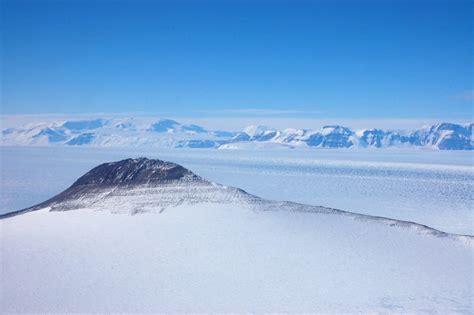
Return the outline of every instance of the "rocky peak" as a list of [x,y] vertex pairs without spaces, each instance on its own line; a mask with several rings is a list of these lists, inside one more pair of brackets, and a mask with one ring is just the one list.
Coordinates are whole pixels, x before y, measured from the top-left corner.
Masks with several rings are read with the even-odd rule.
[[105,163],[96,167],[78,179],[71,187],[88,186],[129,185],[152,184],[179,180],[184,178],[193,179],[198,179],[200,178],[187,169],[175,163],[154,159],[143,158],[127,159],[115,162]]

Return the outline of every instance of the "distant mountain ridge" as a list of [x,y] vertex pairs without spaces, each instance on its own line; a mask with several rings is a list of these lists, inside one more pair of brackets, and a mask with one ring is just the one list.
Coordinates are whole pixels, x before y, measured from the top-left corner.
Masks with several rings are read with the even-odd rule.
[[138,146],[186,148],[250,149],[264,147],[286,147],[293,148],[297,147],[320,148],[376,148],[399,147],[415,147],[444,150],[474,150],[473,123],[466,124],[443,123],[422,127],[415,130],[393,130],[371,129],[354,130],[340,125],[329,125],[319,129],[297,129],[289,128],[281,130],[262,126],[248,126],[241,131],[215,130],[208,130],[201,126],[193,124],[185,124],[169,119],[162,119],[151,122],[129,119],[106,119],[72,120],[57,122],[31,124],[20,127],[2,129],[1,145],[26,146],[34,145],[39,146],[65,145],[70,146]]

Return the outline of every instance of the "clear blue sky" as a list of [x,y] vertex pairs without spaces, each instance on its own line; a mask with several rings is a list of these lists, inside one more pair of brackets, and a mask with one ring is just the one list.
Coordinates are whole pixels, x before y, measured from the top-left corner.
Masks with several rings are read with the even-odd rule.
[[367,118],[387,117],[400,118],[409,117],[472,118],[474,68],[473,63],[473,1],[377,1],[249,2],[167,2],[65,1],[43,2],[5,1],[1,2],[2,26],[2,114],[113,112],[165,112],[175,115],[277,115]]

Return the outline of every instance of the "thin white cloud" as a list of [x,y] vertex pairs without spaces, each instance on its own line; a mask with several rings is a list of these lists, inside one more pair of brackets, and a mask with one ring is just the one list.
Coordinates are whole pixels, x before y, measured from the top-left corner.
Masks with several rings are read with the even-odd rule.
[[[270,116],[281,115],[313,115],[326,114],[326,111],[316,110],[300,110],[288,109],[290,110],[282,109],[255,108],[251,108],[237,109],[230,108],[226,109],[219,109],[217,112],[219,114],[226,114],[249,115],[253,115],[262,116],[266,115]],[[213,111],[196,111],[196,113],[211,113],[216,114],[215,110]]]

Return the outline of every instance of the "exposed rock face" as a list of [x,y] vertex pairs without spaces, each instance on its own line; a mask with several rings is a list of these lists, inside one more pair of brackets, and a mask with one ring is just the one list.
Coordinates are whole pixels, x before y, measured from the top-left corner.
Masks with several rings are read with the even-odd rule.
[[70,188],[82,186],[115,186],[119,185],[121,186],[144,185],[142,184],[150,185],[185,179],[187,180],[204,181],[187,169],[177,164],[160,160],[156,160],[144,158],[139,158],[135,159],[128,159],[120,161],[101,164],[90,171],[78,179]]
[[321,132],[318,132],[311,135],[306,142],[309,146],[329,148],[346,148],[350,147],[354,145],[354,132],[348,128],[341,126],[335,125],[337,126],[324,126]]
[[382,145],[386,136],[386,134],[383,130],[377,129],[371,129],[367,130],[363,130],[360,134],[359,141],[359,145],[362,147],[375,147],[379,148],[383,146]]
[[419,131],[415,132],[415,136],[417,137],[419,145],[436,147],[442,150],[472,150],[474,146],[472,139],[472,124],[468,127],[450,123],[442,123],[437,125],[425,127]]

